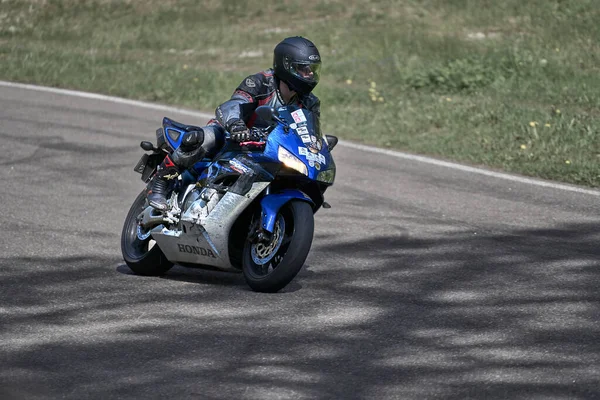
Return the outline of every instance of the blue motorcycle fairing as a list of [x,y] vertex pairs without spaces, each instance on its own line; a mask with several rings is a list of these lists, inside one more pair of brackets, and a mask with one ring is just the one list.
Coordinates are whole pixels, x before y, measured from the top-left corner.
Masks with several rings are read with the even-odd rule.
[[[268,137],[265,148],[262,154],[252,155],[256,160],[265,159],[278,160],[278,153],[280,145],[295,156],[307,166],[307,177],[312,180],[317,180],[319,173],[331,169],[335,169],[335,165],[325,141],[321,137],[317,137],[321,144],[321,150],[318,152],[308,146],[303,142],[302,135],[297,132],[296,129],[290,128],[287,133],[282,125],[278,124],[271,132]],[[304,136],[312,136],[309,134]]]
[[310,197],[298,189],[286,189],[280,192],[267,195],[261,199],[261,205],[262,209],[261,220],[261,225],[263,229],[273,234],[273,231],[277,215],[282,206],[291,200],[296,199],[308,202],[314,207],[314,203]]

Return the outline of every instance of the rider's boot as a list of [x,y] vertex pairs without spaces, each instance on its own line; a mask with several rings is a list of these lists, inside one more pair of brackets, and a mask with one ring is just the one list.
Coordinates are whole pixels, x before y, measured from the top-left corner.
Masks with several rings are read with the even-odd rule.
[[149,205],[158,210],[163,211],[167,210],[167,200],[166,195],[170,181],[177,178],[180,174],[179,169],[172,160],[168,154],[157,168],[156,174],[147,193],[147,198]]
[[192,167],[195,163],[203,158],[207,153],[207,151],[222,145],[224,135],[221,130],[222,128],[208,126],[204,128],[199,128],[186,132],[182,138],[180,146],[174,151],[172,155],[167,155],[161,164],[158,166],[157,171],[147,195],[148,203],[154,208],[164,212],[167,208],[167,201],[166,196],[170,181],[177,178],[180,174],[180,172]]

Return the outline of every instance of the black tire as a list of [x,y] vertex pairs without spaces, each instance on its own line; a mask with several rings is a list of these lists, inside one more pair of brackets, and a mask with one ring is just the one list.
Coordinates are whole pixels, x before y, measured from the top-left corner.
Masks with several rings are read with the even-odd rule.
[[149,237],[142,241],[138,236],[138,224],[137,217],[147,206],[146,196],[145,191],[142,191],[133,203],[125,220],[122,232],[121,241],[121,248],[124,261],[133,272],[139,275],[150,276],[159,276],[165,274],[174,264],[167,260],[163,253],[156,244],[150,249],[151,238]]
[[[292,281],[301,269],[307,257],[311,247],[314,231],[314,220],[313,211],[310,205],[303,201],[293,200],[282,207],[277,218],[282,218],[285,226],[281,244],[274,249],[272,259],[263,265],[256,263],[252,257],[253,246],[258,246],[246,240],[243,252],[243,260],[242,269],[246,282],[254,291],[272,293],[279,291]],[[269,259],[265,256],[264,260]],[[275,230],[277,230],[277,222]]]

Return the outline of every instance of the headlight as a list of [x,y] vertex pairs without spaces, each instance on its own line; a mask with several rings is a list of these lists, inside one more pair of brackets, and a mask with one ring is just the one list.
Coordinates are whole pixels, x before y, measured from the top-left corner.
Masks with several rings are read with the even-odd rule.
[[317,176],[317,180],[324,183],[333,184],[335,177],[335,169],[328,169],[330,170],[321,171]]
[[280,146],[278,149],[278,158],[282,163],[288,167],[293,169],[305,175],[308,175],[308,170],[306,164],[304,163],[298,158],[292,154],[284,148]]

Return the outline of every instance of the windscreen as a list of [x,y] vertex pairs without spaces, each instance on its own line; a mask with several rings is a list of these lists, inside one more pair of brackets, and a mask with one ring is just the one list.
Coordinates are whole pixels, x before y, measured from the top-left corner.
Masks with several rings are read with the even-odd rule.
[[280,114],[290,126],[293,129],[300,135],[310,135],[315,137],[321,142],[323,137],[320,126],[320,119],[313,113],[306,109],[287,106],[288,107],[283,107],[279,110]]

